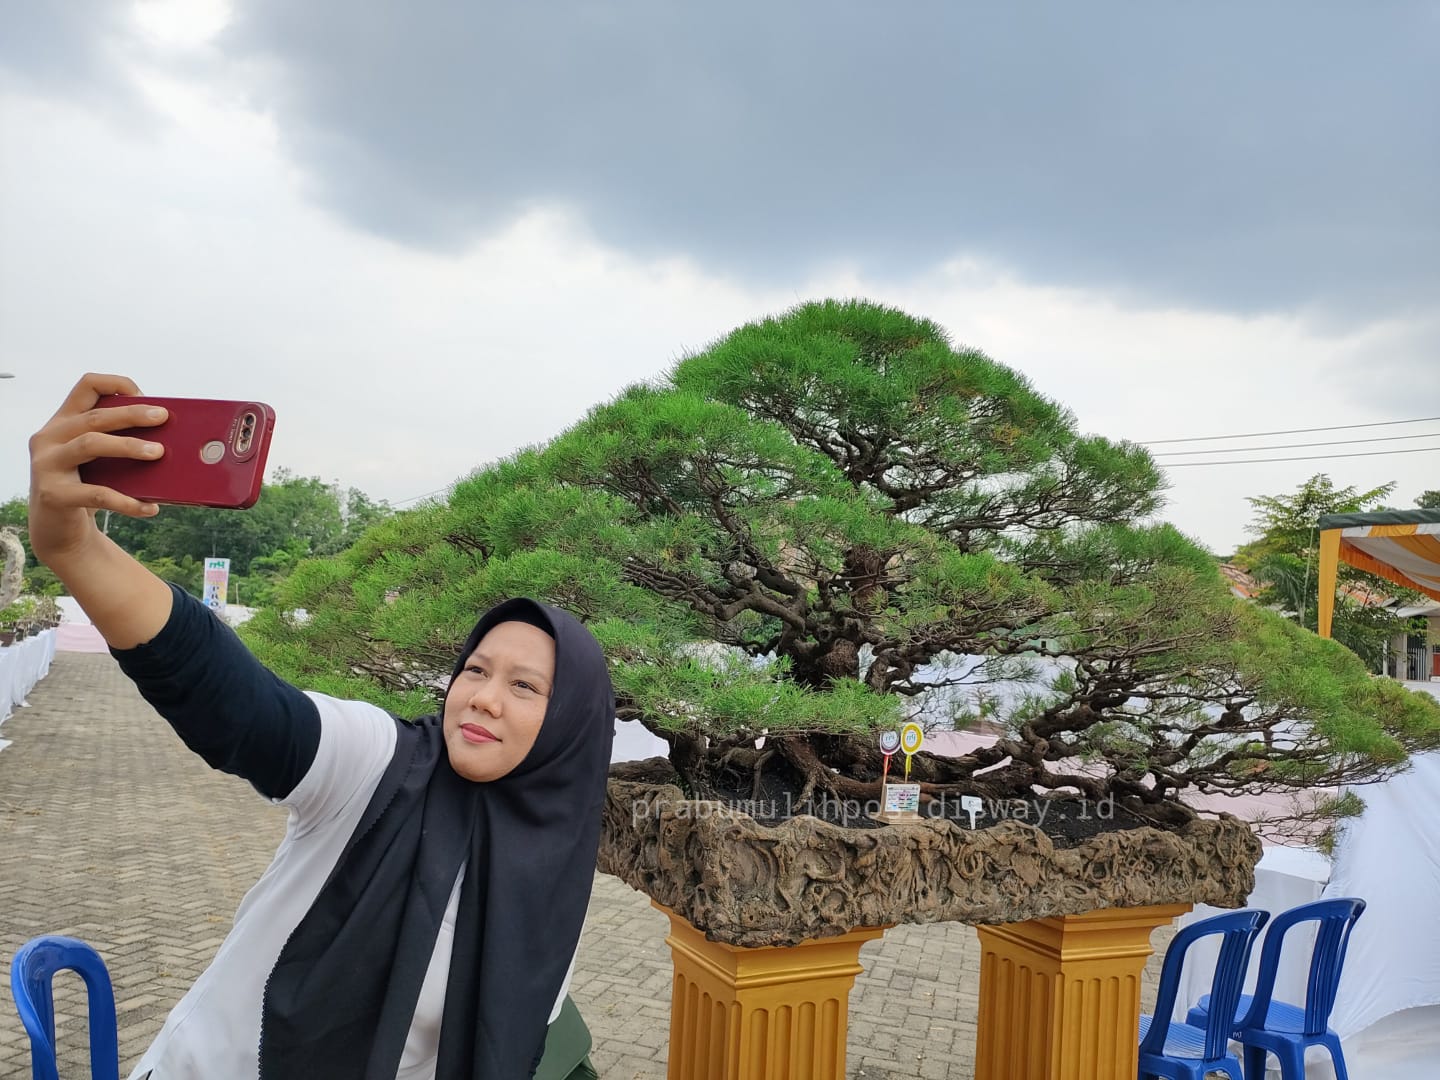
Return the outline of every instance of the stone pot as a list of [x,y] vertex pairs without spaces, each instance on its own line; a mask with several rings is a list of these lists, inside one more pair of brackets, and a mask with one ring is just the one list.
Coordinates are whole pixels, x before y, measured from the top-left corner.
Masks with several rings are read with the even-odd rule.
[[1263,850],[1248,825],[1232,817],[1194,821],[1179,832],[1143,828],[1103,833],[1069,848],[1058,848],[1035,826],[1007,821],[973,832],[945,819],[876,828],[846,828],[803,816],[770,827],[721,804],[687,800],[677,786],[610,780],[598,866],[701,928],[710,940],[745,947],[790,945],[866,927],[954,920],[971,924],[1005,924],[1111,908],[1202,903],[1223,907],[1241,907],[1254,886],[1254,868]]
[[[1262,846],[1248,825],[1230,816],[1195,821],[1176,832],[1147,827],[1103,833],[1062,849],[1035,826],[1009,820],[973,832],[945,819],[873,828],[845,828],[806,815],[770,827],[720,803],[689,800],[673,785],[611,778],[608,788],[598,867],[645,893],[670,917],[673,965],[670,1080],[708,1080],[738,1073],[755,1080],[796,1074],[844,1080],[849,989],[860,969],[859,948],[894,924],[957,921],[978,926],[983,947],[976,1080],[1016,1080],[1021,1060],[1025,1078],[1127,1080],[1135,1076],[1141,971],[1150,952],[1150,933],[1196,903],[1239,908],[1252,890]],[[1084,1062],[1075,1061],[1077,1045],[1091,1048]]]

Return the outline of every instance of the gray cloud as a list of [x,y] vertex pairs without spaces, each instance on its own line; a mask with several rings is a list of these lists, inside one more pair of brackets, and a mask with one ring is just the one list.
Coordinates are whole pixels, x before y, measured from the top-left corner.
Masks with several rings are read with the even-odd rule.
[[[1332,375],[1341,390],[1363,400],[1371,407],[1397,418],[1420,416],[1440,416],[1440,314],[1432,310],[1427,315],[1390,324],[1384,333],[1352,350],[1353,363]],[[1426,445],[1440,445],[1440,432],[1435,424],[1405,431],[1435,431],[1438,436]],[[1435,472],[1440,477],[1440,457],[1436,457]]]
[[[1440,288],[1440,5],[1414,2],[1166,5],[1097,3],[960,4],[952,0],[734,2],[721,6],[646,0],[486,4],[420,0],[404,6],[336,0],[240,0],[222,46],[244,69],[258,104],[274,112],[287,153],[308,172],[316,200],[353,225],[412,246],[457,251],[536,203],[571,205],[603,240],[639,253],[683,253],[751,280],[784,283],[815,264],[848,259],[873,275],[902,279],[959,252],[994,260],[1037,282],[1104,287],[1155,301],[1253,311],[1302,306],[1341,323],[1427,307]],[[140,48],[119,0],[0,0],[0,78],[136,110],[116,57]]]
[[1306,304],[1340,318],[1418,307],[1440,293],[1440,8],[1433,3],[1227,5],[862,3],[846,0],[776,2],[475,4],[421,0],[404,6],[335,0],[253,0],[241,6],[224,42],[232,57],[265,61],[264,105],[275,111],[288,152],[310,172],[319,198],[350,222],[408,244],[456,250],[537,201],[573,205],[601,238],[639,252],[680,252],[749,276],[777,280],[824,259],[853,259],[873,273],[907,272],[960,251],[1004,262],[1032,280],[1105,286],[1160,299],[1249,311]]
[[0,0],[0,76],[11,82],[62,96],[90,93],[124,93],[124,81],[116,64],[115,43],[127,33],[126,13],[116,0],[62,0],[58,2],[38,2],[34,0]]

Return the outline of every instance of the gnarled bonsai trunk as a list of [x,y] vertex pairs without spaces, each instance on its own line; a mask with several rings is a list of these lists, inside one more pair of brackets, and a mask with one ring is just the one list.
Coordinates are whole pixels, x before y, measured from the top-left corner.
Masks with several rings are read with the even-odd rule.
[[25,550],[14,530],[0,528],[0,547],[4,552],[4,569],[0,576],[0,609],[7,607],[20,595],[23,587],[23,571],[25,563]]

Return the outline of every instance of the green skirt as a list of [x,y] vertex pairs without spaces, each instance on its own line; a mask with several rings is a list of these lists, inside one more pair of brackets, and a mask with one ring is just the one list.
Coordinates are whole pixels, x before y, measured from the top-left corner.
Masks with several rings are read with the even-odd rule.
[[598,1074],[589,1061],[588,1055],[592,1045],[591,1034],[573,1001],[567,994],[559,1016],[549,1026],[543,1056],[534,1075],[534,1080],[597,1080]]

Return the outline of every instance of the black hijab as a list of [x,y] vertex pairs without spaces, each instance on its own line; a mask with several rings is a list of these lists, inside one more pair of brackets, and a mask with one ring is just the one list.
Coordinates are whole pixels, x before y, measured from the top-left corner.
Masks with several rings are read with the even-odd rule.
[[529,754],[509,775],[488,783],[468,782],[451,769],[444,742],[443,713],[398,726],[395,753],[341,858],[305,916],[282,949],[266,986],[262,1008],[259,1073],[262,1080],[394,1080],[455,879],[465,864],[443,1010],[436,1080],[512,1080],[531,1076],[543,1051],[548,1019],[579,939],[593,879],[614,721],[613,694],[603,655],[593,636],[568,612],[519,598],[487,611],[468,638],[451,675],[452,684],[483,636],[502,621],[522,621],[548,631],[556,641],[555,677],[541,729]]

